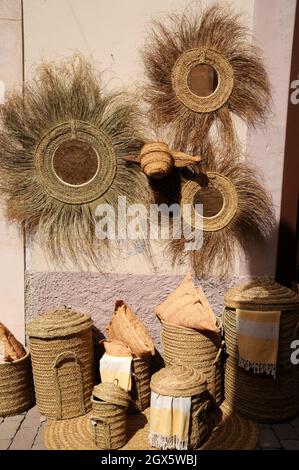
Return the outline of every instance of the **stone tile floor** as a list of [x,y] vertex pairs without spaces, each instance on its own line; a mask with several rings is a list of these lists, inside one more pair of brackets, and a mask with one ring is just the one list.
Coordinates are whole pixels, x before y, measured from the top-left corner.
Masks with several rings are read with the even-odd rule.
[[[44,442],[43,438],[46,421],[40,414],[36,407],[34,407],[26,413],[12,417],[0,418],[0,450],[45,450]],[[299,416],[287,423],[268,425],[260,425],[260,436],[257,449],[264,450],[274,449],[299,450]]]

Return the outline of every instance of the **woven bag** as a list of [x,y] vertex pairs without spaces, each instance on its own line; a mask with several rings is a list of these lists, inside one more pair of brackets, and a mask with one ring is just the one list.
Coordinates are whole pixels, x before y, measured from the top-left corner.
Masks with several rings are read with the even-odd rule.
[[[299,338],[299,296],[289,289],[269,280],[260,281],[242,285],[228,291],[225,297],[225,306],[223,318],[227,358],[225,366],[225,398],[234,411],[254,420],[262,422],[276,422],[285,420],[299,413],[299,365],[292,364],[290,346],[292,341]],[[258,311],[269,310],[281,310],[281,315],[278,354],[276,372],[276,380],[271,376],[246,371],[238,366],[238,355],[236,321],[236,308]]]
[[91,400],[92,406],[92,414],[91,421],[93,440],[100,450],[104,450],[117,449],[125,445],[128,439],[126,411],[129,405],[130,399],[128,394],[123,389],[116,385],[108,383],[101,383],[94,388]]
[[208,418],[208,412],[211,407],[210,397],[207,391],[207,385],[205,376],[199,370],[182,365],[172,365],[164,368],[153,375],[150,384],[151,390],[157,394],[166,396],[177,397],[191,397],[191,412],[189,432],[189,438],[188,449],[197,449],[208,437],[210,428]]
[[0,416],[8,416],[13,415],[27,411],[33,406],[35,401],[32,375],[31,360],[29,351],[26,351],[26,355],[22,358],[13,362],[0,363]]
[[62,309],[53,311],[39,316],[27,326],[27,333],[30,338],[30,347],[32,359],[33,374],[37,405],[41,413],[49,418],[62,419],[71,418],[85,414],[91,407],[90,398],[94,384],[94,373],[95,375],[91,322],[90,316],[75,312],[70,309]]
[[222,350],[223,346],[221,330],[221,319],[217,317],[217,322],[218,330],[214,332],[207,331],[207,332],[200,331],[189,328],[180,327],[161,321],[162,325],[162,331],[161,335],[164,354],[164,360],[166,365],[177,364],[182,364],[196,369],[203,373],[207,380],[207,388],[213,399],[212,406],[219,406],[223,400],[223,371]]
[[150,392],[151,370],[150,358],[133,358],[132,363],[132,390],[130,391],[130,395],[132,402],[132,406],[130,406],[130,411],[136,410],[141,412],[150,406]]

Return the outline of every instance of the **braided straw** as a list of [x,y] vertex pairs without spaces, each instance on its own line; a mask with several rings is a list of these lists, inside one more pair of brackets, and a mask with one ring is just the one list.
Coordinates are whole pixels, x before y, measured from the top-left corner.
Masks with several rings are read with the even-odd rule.
[[179,327],[162,321],[162,339],[164,354],[164,360],[166,365],[175,364],[183,364],[198,370],[205,375],[207,382],[207,388],[214,400],[214,405],[220,405],[223,399],[223,374],[221,356],[222,341],[221,334],[221,320],[217,317],[217,322],[219,328],[217,332],[202,332],[188,328]]
[[133,358],[132,365],[132,390],[130,391],[130,395],[131,399],[134,403],[135,407],[138,411],[142,411],[149,407],[150,403],[150,385],[151,377],[150,358]]
[[85,414],[91,407],[90,398],[94,384],[93,344],[91,327],[92,323],[89,316],[67,310],[57,310],[40,316],[28,325],[27,332],[30,338],[30,346],[32,361],[33,374],[37,405],[41,413],[49,418],[65,419]]
[[[235,310],[226,307],[224,311],[224,323],[226,350],[228,357],[225,367],[225,396],[227,401],[234,410],[247,417],[262,422],[275,422],[282,421],[296,415],[299,411],[298,397],[299,393],[299,367],[292,364],[290,360],[290,344],[295,339],[299,339],[299,305],[296,310],[284,310],[288,306],[294,309],[294,305],[287,303],[282,310],[276,374],[276,379],[266,375],[249,373],[238,366],[238,354]],[[267,308],[278,308],[273,304],[268,304]],[[283,287],[282,291],[287,295],[287,289]],[[256,303],[250,307],[256,310]],[[281,296],[276,301],[281,302]],[[273,289],[276,293],[281,290]],[[261,287],[260,292],[264,292]]]
[[281,310],[299,310],[299,296],[295,292],[288,288],[279,284],[272,280],[266,279],[265,280],[253,281],[249,283],[246,283],[231,289],[226,293],[224,301],[226,306],[232,308],[236,308],[266,310],[272,309]]
[[170,365],[162,369],[153,375],[150,384],[151,390],[160,395],[178,397],[190,397],[204,393],[207,389],[205,376],[197,369],[181,364],[177,364],[173,365]]
[[[209,438],[200,449],[207,450],[246,450],[255,449],[258,439],[259,433],[258,426],[254,423],[233,413],[229,406],[224,401],[219,411],[210,414],[209,419],[210,425],[213,429]],[[45,445],[50,450],[99,450],[93,439],[93,431],[90,422],[91,413],[81,417],[68,420],[58,421],[53,420],[48,422],[45,431]],[[149,413],[149,408],[142,413],[134,415],[128,416],[128,443],[121,449],[126,450],[154,450],[148,443],[148,435],[149,429],[148,425]]]
[[13,362],[0,364],[0,416],[6,416],[18,414],[28,410],[33,406],[35,400],[34,395],[32,372],[30,354],[28,350],[26,355],[20,359]]
[[[58,125],[52,128],[40,141],[35,151],[34,161],[38,179],[49,195],[62,202],[70,204],[84,204],[96,200],[107,191],[113,182],[116,172],[116,155],[112,143],[109,138],[104,132],[87,122],[73,120]],[[59,178],[55,171],[53,164],[53,160],[56,150],[64,143],[74,139],[88,144],[94,149],[98,159],[98,166],[97,171],[93,178],[86,183],[79,185],[72,185],[65,182]],[[105,154],[105,158],[100,157]]]
[[94,387],[92,395],[92,403],[96,403],[100,400],[107,403],[126,408],[128,408],[130,402],[130,398],[126,391],[117,385],[110,383],[101,383]]
[[[201,229],[207,232],[219,231],[228,225],[235,216],[238,209],[238,194],[232,182],[226,177],[221,174],[213,172],[207,172],[208,185],[219,190],[223,199],[223,205],[219,213],[212,217],[204,217],[195,211],[194,204],[194,197],[201,188],[200,179],[196,180],[190,180],[185,183],[182,188],[181,204],[182,208],[186,204],[191,205],[191,223],[193,227]],[[201,220],[201,224],[197,227],[196,220]]]
[[123,446],[127,441],[127,426],[126,409],[128,408],[130,399],[126,391],[125,391],[116,385],[108,383],[101,383],[94,388],[91,400],[92,404],[92,409],[91,424],[93,431],[93,438],[95,443],[99,449],[117,449]]
[[[216,110],[223,106],[229,98],[233,89],[234,79],[234,75],[232,67],[227,59],[221,54],[206,47],[197,48],[185,51],[176,61],[172,71],[172,81],[173,89],[177,97],[186,107],[195,112],[208,113]],[[193,93],[188,86],[188,75],[193,68],[202,64],[209,65],[216,71],[218,78],[218,85],[215,91],[208,96],[199,96]]]

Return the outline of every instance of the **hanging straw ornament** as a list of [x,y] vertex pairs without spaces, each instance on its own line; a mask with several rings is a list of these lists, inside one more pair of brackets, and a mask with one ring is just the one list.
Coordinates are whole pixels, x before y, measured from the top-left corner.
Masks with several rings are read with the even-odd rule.
[[159,126],[169,126],[174,148],[185,149],[189,146],[196,148],[196,152],[202,154],[202,144],[207,148],[213,141],[211,134],[212,123],[216,125],[223,146],[232,149],[236,140],[232,118],[233,113],[251,125],[263,122],[267,113],[270,96],[269,82],[259,50],[252,44],[248,30],[241,24],[239,16],[232,13],[227,5],[223,7],[215,5],[203,11],[202,15],[190,12],[179,15],[172,15],[164,20],[154,22],[143,52],[144,65],[148,81],[145,87],[145,100],[149,106],[150,121]]
[[[264,243],[268,241],[272,233],[275,220],[271,198],[260,182],[255,169],[245,162],[240,160],[240,156],[228,153],[217,159],[211,159],[201,165],[200,172],[188,178],[182,178],[181,189],[181,210],[188,203],[191,207],[191,217],[185,217],[184,223],[188,223],[192,229],[203,230],[203,243],[200,249],[185,252],[185,243],[193,239],[194,234],[171,240],[168,246],[174,264],[183,260],[187,254],[196,275],[204,277],[213,273],[221,275],[227,274],[234,266],[236,251],[238,247],[245,248],[248,242],[253,239],[258,243]],[[202,214],[196,210],[195,204],[202,204]]]
[[95,211],[99,204],[107,204],[117,209],[118,196],[126,196],[128,205],[139,202],[149,203],[151,195],[145,176],[138,167],[128,168],[122,156],[129,154],[138,155],[145,142],[138,129],[136,105],[125,93],[104,94],[96,71],[83,57],[75,56],[59,64],[43,64],[37,69],[33,79],[24,85],[24,93],[13,93],[1,108],[0,155],[0,189],[6,200],[6,212],[8,220],[26,225],[27,233],[31,235],[38,234],[40,239],[45,241],[44,248],[51,258],[63,264],[66,259],[80,266],[92,263],[101,269],[101,259],[114,248],[114,241],[97,239]]

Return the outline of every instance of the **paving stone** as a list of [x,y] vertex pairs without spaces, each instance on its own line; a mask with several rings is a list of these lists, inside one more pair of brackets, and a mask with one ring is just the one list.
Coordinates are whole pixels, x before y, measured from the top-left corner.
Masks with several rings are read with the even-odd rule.
[[11,443],[11,439],[2,439],[4,440],[0,440],[0,450],[7,450],[9,447]]
[[46,424],[46,422],[43,422],[38,430],[34,443],[34,446],[42,444],[43,446],[44,442],[44,435]]
[[22,424],[22,427],[27,428],[38,428],[40,425],[40,420],[41,416],[36,406],[35,406],[28,411]]
[[295,440],[283,440],[281,441],[282,445],[285,450],[299,450],[299,439],[297,440],[293,439]]
[[12,439],[16,433],[19,428],[20,424],[19,421],[9,421],[5,419],[1,425],[0,426],[0,440]]
[[15,423],[15,422],[19,424],[19,426],[24,419],[26,417],[23,415],[16,415],[14,416],[10,416],[5,418],[5,422],[7,423],[11,422]]
[[272,426],[276,434],[281,441],[283,439],[287,440],[298,439],[298,436],[294,428],[288,423],[283,423],[281,424],[277,424]]
[[2,417],[0,417],[0,425],[4,420],[4,418]]
[[23,427],[23,424],[21,427],[14,438],[12,443],[10,447],[10,450],[29,450],[32,448],[37,432],[37,428],[31,427]]
[[259,443],[258,444],[261,449],[277,449],[281,448],[281,445],[278,439],[273,430],[269,427],[268,428],[262,429],[260,433]]
[[38,444],[40,445],[34,445],[31,450],[40,450],[38,451],[43,450],[47,450],[43,444]]

